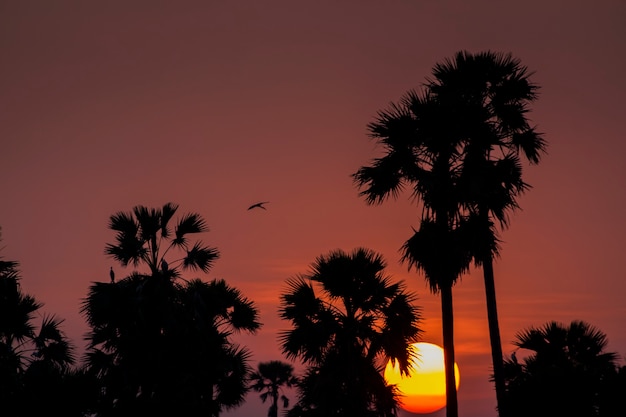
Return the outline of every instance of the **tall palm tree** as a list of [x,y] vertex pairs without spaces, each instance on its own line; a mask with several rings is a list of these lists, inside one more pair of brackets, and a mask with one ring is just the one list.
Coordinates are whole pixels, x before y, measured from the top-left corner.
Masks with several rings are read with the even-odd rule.
[[283,387],[291,388],[295,386],[298,380],[293,374],[294,370],[293,365],[280,361],[274,360],[272,361],[259,363],[257,370],[250,375],[251,387],[255,392],[261,392],[260,397],[263,403],[269,398],[271,398],[271,404],[268,413],[268,417],[278,417],[278,401],[281,400],[283,404],[283,408],[289,407],[289,399],[282,392]]
[[[510,413],[514,416],[535,415],[539,417],[561,415],[577,417],[622,415],[614,412],[615,408],[608,409],[602,406],[607,404],[606,395],[612,387],[607,386],[606,382],[617,376],[619,371],[616,362],[617,357],[615,353],[605,351],[608,341],[606,335],[594,327],[583,321],[573,321],[568,325],[550,321],[540,328],[532,327],[518,333],[514,344],[519,348],[531,352],[519,361],[516,356],[505,362],[505,369],[507,396],[511,402]],[[614,399],[620,398],[623,406],[624,385],[622,381],[622,392],[613,391]],[[618,403],[612,400],[613,405]]]
[[386,385],[382,372],[387,360],[398,361],[401,371],[407,372],[413,353],[411,344],[418,340],[421,333],[419,308],[414,305],[415,296],[405,291],[403,282],[394,283],[383,273],[386,264],[381,255],[365,248],[358,248],[349,254],[339,249],[317,258],[312,265],[310,273],[297,276],[288,280],[288,289],[281,294],[280,317],[292,322],[293,328],[280,334],[279,338],[283,352],[289,358],[302,360],[308,367],[299,389],[299,401],[289,414],[295,416],[393,416],[397,407],[395,387]]
[[168,203],[158,209],[137,206],[130,212],[118,212],[110,217],[109,227],[116,232],[116,243],[106,245],[106,253],[125,267],[131,265],[138,268],[122,280],[92,283],[81,309],[91,327],[87,357],[90,372],[97,375],[103,382],[101,415],[124,413],[140,415],[166,411],[192,415],[200,412],[216,417],[223,409],[241,405],[246,391],[245,379],[250,370],[248,363],[250,355],[248,350],[233,343],[231,333],[242,331],[253,333],[260,327],[257,308],[236,289],[217,279],[207,283],[198,278],[183,279],[183,271],[208,271],[219,254],[217,250],[200,242],[190,243],[190,235],[208,231],[204,218],[195,213],[183,215],[171,226],[178,206]]
[[420,226],[402,247],[402,260],[408,263],[409,269],[413,267],[423,271],[433,293],[440,294],[441,298],[444,356],[446,379],[447,417],[457,417],[458,411],[455,375],[454,326],[452,288],[459,277],[469,268],[472,256],[471,250],[472,230],[477,221],[464,214],[459,203],[459,183],[462,170],[462,157],[461,136],[455,124],[450,122],[452,111],[446,102],[437,98],[426,88],[423,92],[410,91],[404,95],[398,104],[392,104],[389,109],[379,112],[377,119],[368,125],[369,132],[384,148],[384,155],[373,160],[370,166],[361,167],[352,177],[368,204],[380,204],[389,198],[397,198],[407,185],[412,188],[412,195],[422,208]]
[[[421,94],[411,91],[388,110],[380,112],[376,121],[368,125],[371,135],[385,147],[385,155],[373,161],[371,166],[362,168],[353,176],[358,187],[366,187],[360,194],[371,204],[378,204],[390,197],[396,198],[407,184],[412,186],[413,195],[423,206],[420,228],[403,246],[404,260],[424,271],[433,291],[440,292],[442,299],[442,316],[447,372],[447,411],[449,416],[457,414],[452,366],[454,354],[451,287],[458,276],[468,269],[468,256],[483,267],[485,283],[489,326],[499,411],[504,415],[502,367],[502,351],[499,331],[492,260],[498,255],[499,240],[494,221],[506,228],[509,213],[518,206],[516,198],[530,186],[522,181],[519,158],[521,154],[532,163],[537,163],[546,143],[526,119],[528,104],[536,98],[537,85],[530,83],[527,69],[509,55],[487,52],[474,55],[460,51],[454,58],[434,65],[432,78],[428,79]],[[446,265],[449,270],[445,272],[439,265]],[[438,242],[436,249],[428,241]]]
[[475,262],[483,268],[493,368],[498,408],[501,416],[507,416],[504,398],[503,359],[497,312],[493,259],[498,256],[497,235],[493,222],[498,222],[502,229],[507,227],[509,213],[518,208],[517,197],[530,187],[522,179],[521,156],[532,164],[538,163],[546,148],[545,140],[530,123],[527,117],[529,106],[537,97],[538,86],[530,81],[531,75],[518,59],[509,54],[497,53],[489,51],[473,54],[462,50],[453,57],[434,66],[432,78],[427,82],[427,87],[449,110],[449,122],[454,124],[462,139],[463,153],[462,174],[460,184],[463,204],[481,220],[476,235]]

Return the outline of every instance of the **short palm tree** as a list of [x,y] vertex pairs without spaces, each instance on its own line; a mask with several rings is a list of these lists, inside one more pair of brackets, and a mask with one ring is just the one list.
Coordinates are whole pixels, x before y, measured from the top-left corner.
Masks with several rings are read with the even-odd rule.
[[69,413],[68,402],[74,392],[61,388],[71,375],[73,365],[75,361],[72,345],[61,329],[62,320],[52,315],[44,315],[40,327],[34,323],[35,317],[43,305],[32,296],[24,293],[19,283],[20,279],[17,262],[0,260],[0,402],[4,408],[12,411],[19,409],[24,416],[35,416],[47,412],[66,415],[79,415]]
[[23,373],[24,395],[22,408],[25,416],[38,416],[55,410],[58,414],[79,416],[86,410],[74,409],[70,403],[74,398],[73,393],[67,391],[69,380],[73,377],[74,373],[72,366],[75,362],[73,347],[68,339],[60,329],[63,320],[48,315],[44,315],[41,326],[31,340],[32,351],[28,362],[28,366]]
[[253,333],[260,327],[257,310],[253,303],[223,280],[202,281],[198,278],[183,279],[183,271],[208,271],[219,254],[217,250],[198,241],[194,243],[189,240],[191,236],[208,230],[204,219],[196,213],[185,214],[172,224],[178,206],[168,203],[158,209],[137,206],[130,212],[120,212],[111,216],[109,226],[116,234],[116,243],[106,245],[106,253],[125,267],[131,265],[140,269],[117,281],[92,283],[81,310],[91,327],[87,357],[90,372],[97,375],[103,382],[101,415],[122,413],[143,414],[166,412],[188,414],[203,413],[216,417],[223,408],[232,408],[242,403],[247,389],[245,381],[250,369],[248,363],[250,355],[248,350],[233,343],[230,334],[240,331]]
[[[530,353],[520,360],[515,356],[505,362],[505,379],[511,415],[516,416],[536,415],[541,417],[558,415],[576,416],[610,416],[618,414],[601,406],[607,402],[606,394],[610,388],[605,383],[618,376],[617,357],[615,353],[605,351],[608,342],[605,334],[584,321],[574,321],[567,325],[555,322],[550,322],[539,328],[532,327],[518,333],[514,343],[518,348]],[[615,399],[621,398],[623,412],[623,392],[614,391]],[[621,385],[622,391],[625,386],[622,381]]]
[[[20,369],[26,365],[27,355],[24,346],[35,337],[36,326],[34,325],[35,313],[43,306],[33,296],[23,293],[19,281],[18,262],[0,260],[0,367],[3,371],[0,375],[14,377]],[[7,392],[5,389],[0,392]]]
[[254,391],[261,393],[260,397],[264,404],[271,397],[271,404],[268,413],[268,417],[278,417],[278,403],[280,398],[283,404],[283,408],[289,407],[289,398],[282,393],[283,387],[290,388],[295,386],[298,380],[293,373],[294,369],[292,365],[281,361],[274,360],[272,361],[259,363],[257,370],[250,375],[251,387]]
[[309,273],[288,280],[288,289],[281,295],[280,316],[292,323],[293,329],[281,333],[279,337],[283,352],[290,359],[300,358],[308,367],[299,388],[299,401],[290,411],[289,416],[393,416],[397,407],[395,387],[386,385],[382,372],[388,360],[398,361],[401,371],[407,372],[413,353],[411,344],[417,341],[421,332],[419,308],[414,305],[415,296],[405,291],[403,282],[394,283],[384,273],[385,263],[381,255],[364,248],[358,248],[350,253],[338,250],[317,258]]

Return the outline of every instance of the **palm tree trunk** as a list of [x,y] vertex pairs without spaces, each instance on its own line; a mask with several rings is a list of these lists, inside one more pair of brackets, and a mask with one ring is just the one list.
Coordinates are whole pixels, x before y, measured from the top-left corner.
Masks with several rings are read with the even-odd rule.
[[446,417],[458,417],[458,406],[454,366],[455,362],[454,345],[453,307],[452,292],[452,284],[444,286],[441,290],[442,322],[443,334],[444,356],[446,387]]
[[483,261],[483,266],[485,289],[488,321],[494,378],[498,413],[500,417],[507,417],[505,385],[504,378],[504,371],[502,350],[497,311],[495,284],[493,265],[493,260],[491,255],[487,255]]
[[272,405],[269,410],[268,417],[277,417],[278,415],[278,387],[273,387],[272,396]]

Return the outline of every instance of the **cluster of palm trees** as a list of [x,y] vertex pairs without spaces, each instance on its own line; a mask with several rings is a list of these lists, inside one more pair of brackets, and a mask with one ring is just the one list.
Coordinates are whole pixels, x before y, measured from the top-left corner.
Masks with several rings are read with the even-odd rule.
[[88,334],[87,369],[96,375],[102,387],[97,406],[98,416],[134,416],[163,414],[218,416],[222,410],[238,406],[244,401],[247,390],[247,377],[251,371],[249,363],[250,351],[232,342],[233,332],[255,333],[260,326],[257,308],[235,288],[218,278],[208,282],[195,278],[187,281],[181,274],[186,270],[207,272],[219,255],[217,249],[189,239],[194,235],[208,230],[205,220],[197,213],[184,214],[174,223],[178,205],[168,203],[157,209],[137,206],[130,212],[120,212],[111,216],[109,227],[116,232],[115,243],[106,245],[106,253],[125,266],[132,265],[138,269],[119,281],[103,283],[97,282],[92,285],[81,309],[91,329]]
[[[261,326],[256,305],[223,279],[184,278],[190,273],[208,273],[220,254],[217,249],[191,239],[209,228],[197,212],[177,217],[178,206],[169,202],[158,209],[141,206],[110,216],[109,228],[115,232],[115,242],[106,245],[105,253],[132,273],[123,276],[112,269],[110,282],[93,282],[80,308],[90,328],[84,366],[76,369],[72,346],[59,329],[61,320],[45,315],[38,330],[32,321],[41,304],[20,290],[16,262],[0,261],[0,403],[21,406],[15,416],[42,415],[37,403],[67,416],[143,416],[154,415],[219,416],[222,411],[241,405],[250,389],[260,392],[262,401],[270,400],[269,417],[277,417],[281,400],[284,410],[290,405],[282,387],[296,387],[297,403],[285,413],[290,417],[355,416],[396,416],[399,391],[384,380],[382,370],[390,359],[405,373],[414,354],[411,344],[420,338],[420,311],[414,294],[385,274],[386,263],[381,255],[364,247],[348,252],[339,249],[318,257],[306,273],[287,279],[287,288],[280,295],[279,315],[292,326],[280,334],[278,342],[286,359],[302,361],[304,374],[296,378],[292,364],[280,361],[261,362],[255,371],[250,365],[251,350],[234,342],[233,335],[240,332],[254,334]],[[499,233],[508,226],[510,213],[518,207],[518,198],[530,187],[522,179],[522,158],[534,165],[545,151],[546,143],[527,118],[530,104],[537,98],[538,87],[529,80],[530,72],[509,54],[459,52],[451,59],[438,63],[420,91],[410,91],[367,126],[371,134],[384,148],[384,155],[358,170],[352,178],[368,204],[379,204],[409,188],[421,212],[418,226],[401,248],[404,263],[424,273],[432,291],[440,295],[446,379],[447,417],[458,417],[455,374],[453,286],[473,265],[483,268],[497,407],[501,417],[528,415],[536,411],[526,397],[569,401],[569,396],[539,396],[565,378],[576,382],[569,393],[586,388],[577,398],[582,401],[565,414],[553,408],[549,415],[612,415],[617,394],[610,390],[624,389],[624,369],[615,365],[616,355],[604,352],[605,336],[580,321],[566,329],[554,324],[520,333],[517,346],[535,352],[521,361],[503,358],[497,314],[493,261],[499,254]]]
[[392,104],[389,109],[379,112],[377,120],[369,124],[369,132],[384,148],[384,155],[361,168],[352,176],[368,204],[379,204],[391,197],[396,198],[406,186],[411,188],[411,195],[421,207],[421,216],[418,228],[402,247],[403,257],[408,266],[423,271],[432,291],[441,295],[444,354],[446,377],[447,417],[457,417],[458,411],[453,363],[455,363],[452,288],[461,275],[469,269],[472,263],[483,268],[496,395],[500,415],[507,417],[501,343],[500,339],[492,262],[499,250],[498,226],[505,229],[511,211],[518,207],[517,198],[529,187],[522,179],[521,157],[537,164],[546,146],[545,141],[527,119],[529,104],[537,98],[538,86],[530,82],[528,69],[509,54],[486,52],[475,54],[461,52],[437,65],[421,91],[409,91],[398,104]]

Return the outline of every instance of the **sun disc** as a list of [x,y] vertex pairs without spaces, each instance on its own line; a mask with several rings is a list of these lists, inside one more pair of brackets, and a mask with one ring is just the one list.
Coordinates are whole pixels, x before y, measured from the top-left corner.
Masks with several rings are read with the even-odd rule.
[[[418,357],[410,362],[409,376],[402,376],[397,362],[393,367],[390,361],[385,368],[384,376],[388,384],[395,384],[400,392],[400,404],[401,408],[412,413],[419,413],[424,414],[434,412],[446,406],[444,351],[439,345],[421,342],[413,344]],[[455,379],[457,391],[460,383],[460,375],[458,366],[455,362]]]

